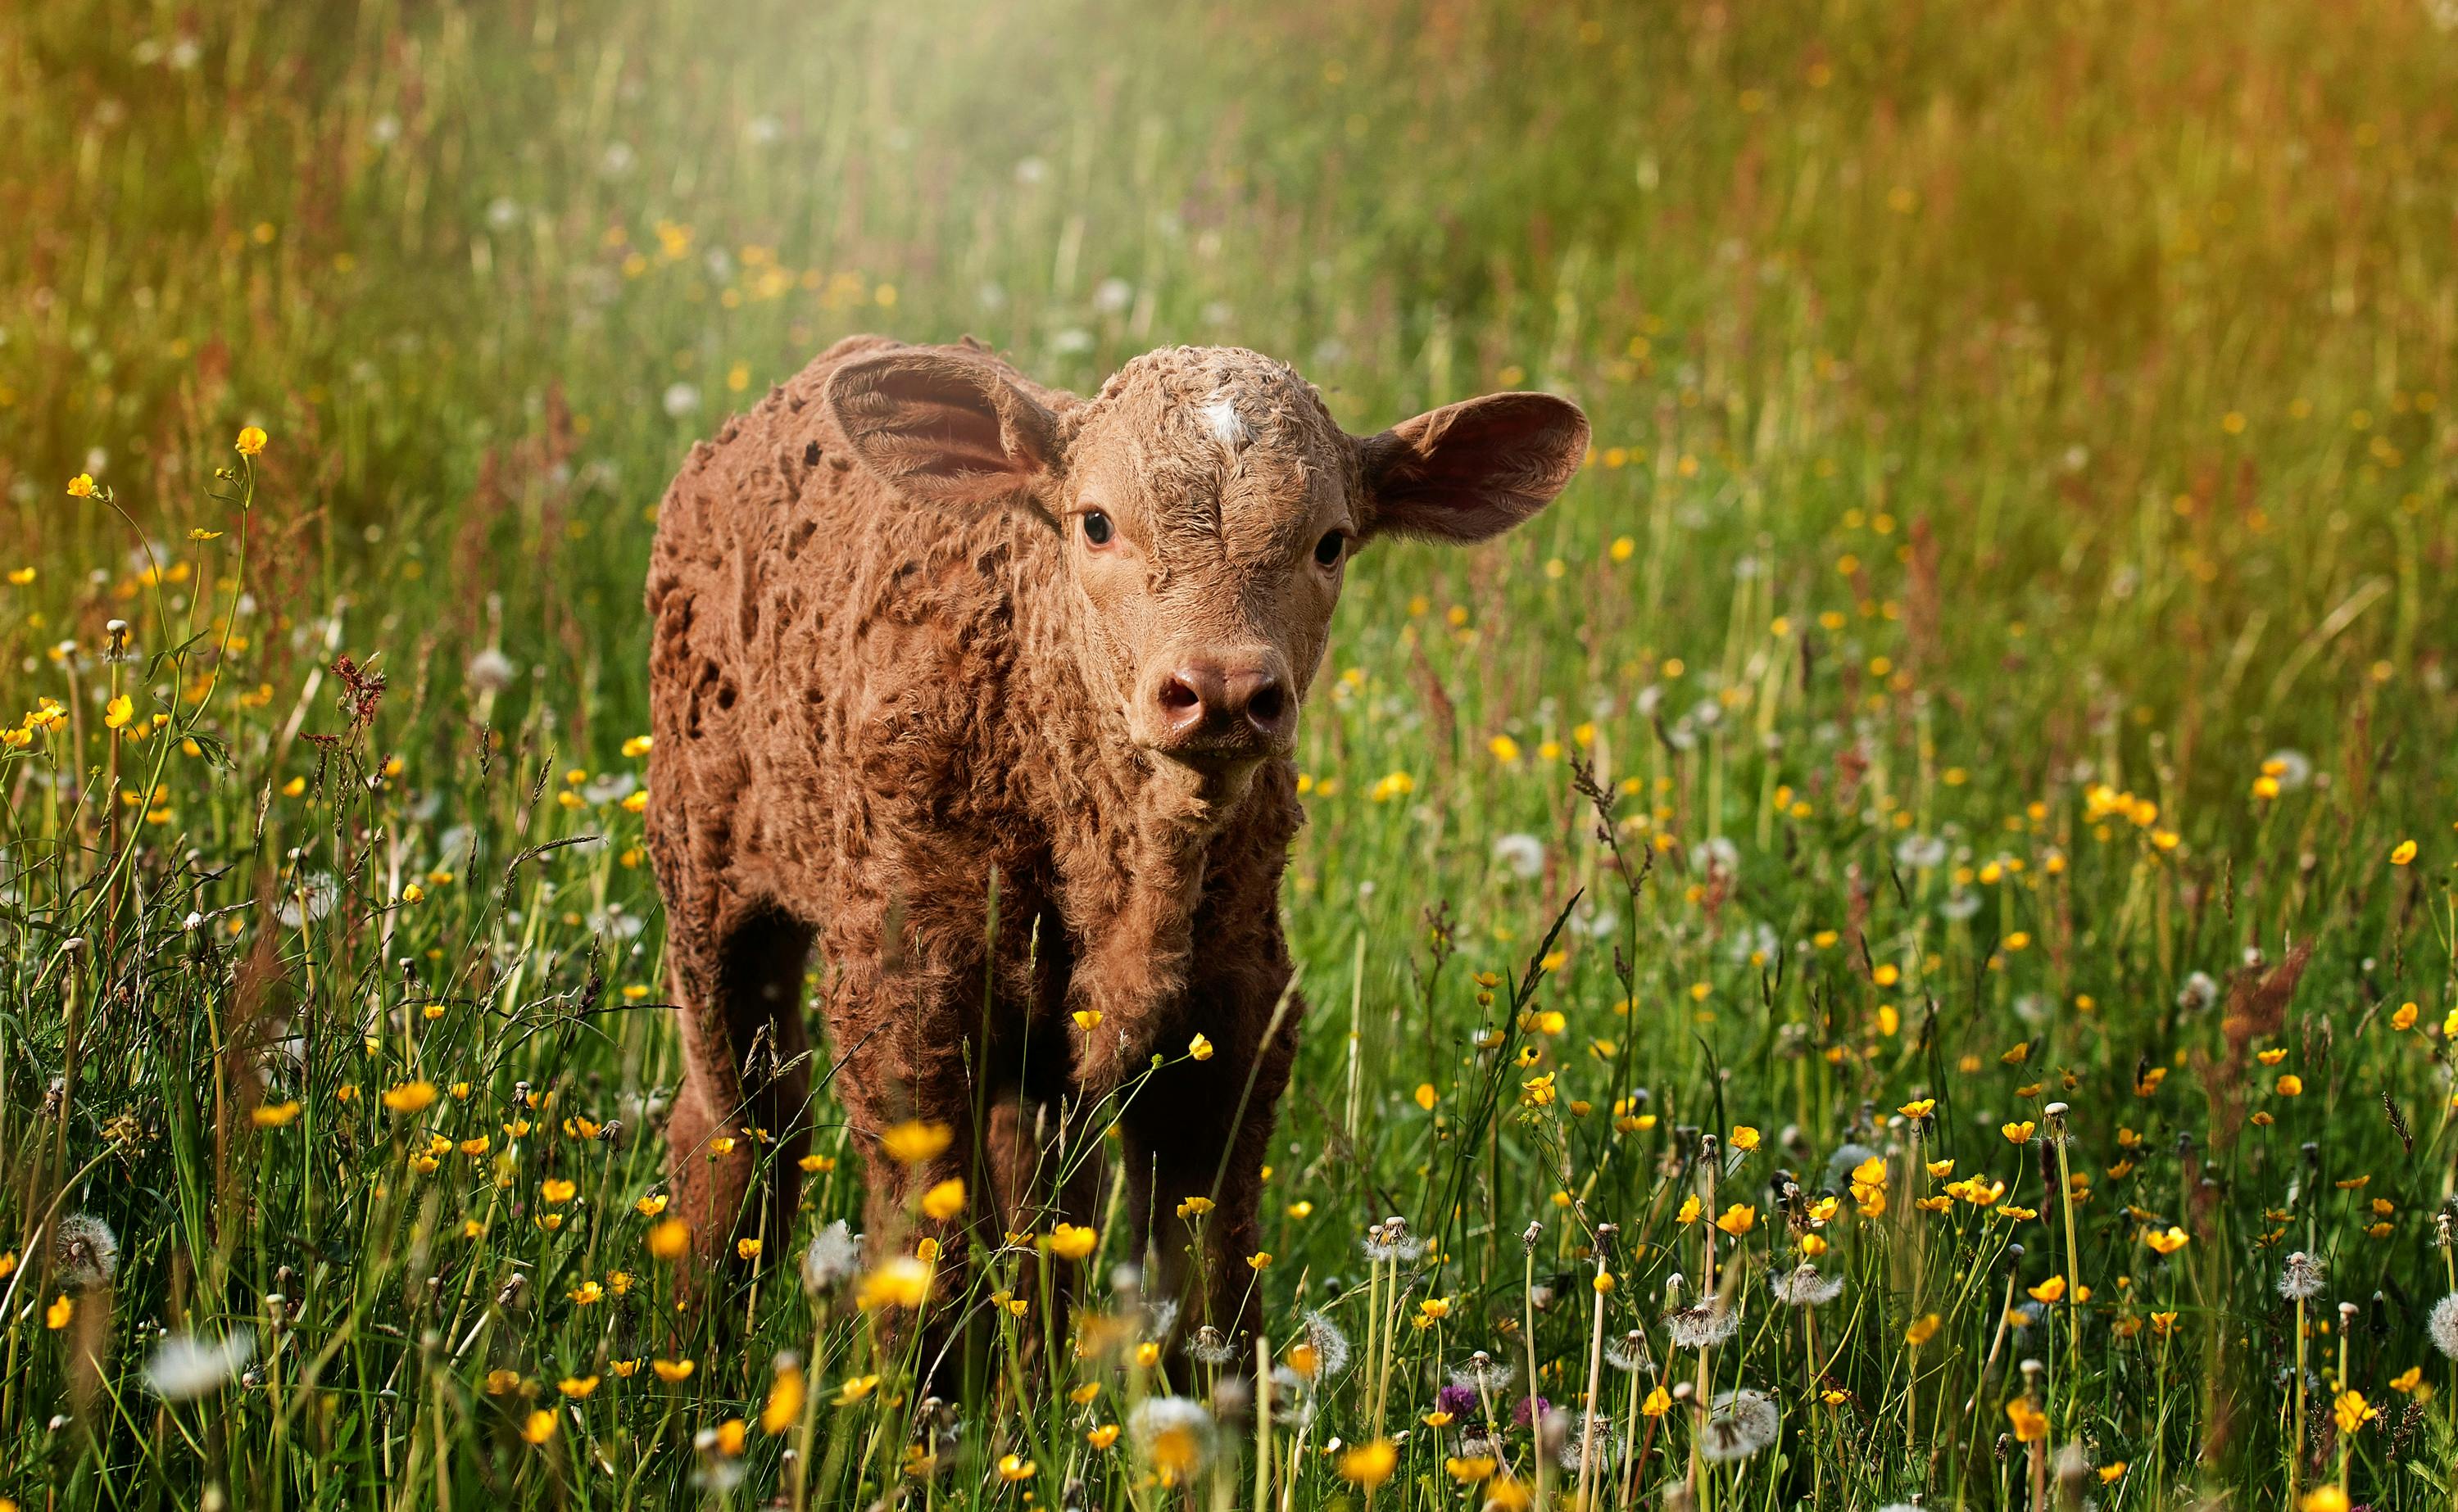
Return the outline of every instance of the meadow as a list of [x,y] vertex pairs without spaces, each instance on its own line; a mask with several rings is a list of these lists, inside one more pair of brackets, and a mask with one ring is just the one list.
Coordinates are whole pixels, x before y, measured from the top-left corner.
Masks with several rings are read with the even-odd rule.
[[[0,10],[0,1508],[877,1506],[1131,1508],[2429,1507],[2457,1504],[2457,673],[2458,11],[2445,2],[1888,5],[1364,0],[1346,6],[320,0],[277,6],[52,0]],[[859,1251],[860,1165],[823,1100],[797,1232],[710,1287],[680,1262],[658,1125],[680,1071],[639,815],[647,721],[642,579],[658,495],[689,446],[841,335],[987,340],[1037,378],[1080,388],[1150,345],[1234,342],[1297,362],[1353,431],[1489,388],[1551,387],[1587,407],[1596,450],[1551,511],[1473,554],[1376,545],[1355,568],[1301,743],[1307,811],[1284,901],[1310,1008],[1251,1268],[1262,1339],[1164,1356],[1167,1300],[1141,1293],[1122,1219],[1061,1230],[1031,1215],[966,1266]],[[975,1321],[963,1389],[925,1400],[914,1314]]]

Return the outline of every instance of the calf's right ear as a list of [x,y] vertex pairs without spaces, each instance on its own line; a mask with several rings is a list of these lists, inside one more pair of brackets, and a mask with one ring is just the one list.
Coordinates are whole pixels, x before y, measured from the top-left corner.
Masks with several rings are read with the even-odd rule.
[[913,499],[935,504],[976,507],[1008,502],[1023,503],[1046,514],[1037,496],[1054,470],[1058,450],[1056,419],[1050,410],[1014,384],[989,360],[943,351],[908,347],[847,362],[829,378],[823,400],[862,464]]

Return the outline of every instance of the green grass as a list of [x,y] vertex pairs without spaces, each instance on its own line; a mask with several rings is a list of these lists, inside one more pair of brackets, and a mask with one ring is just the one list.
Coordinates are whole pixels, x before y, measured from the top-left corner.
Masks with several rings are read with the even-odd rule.
[[[1593,1502],[1723,1507],[2245,1503],[2449,1504],[2458,1379],[2425,1327],[2451,1275],[2453,904],[2458,292],[2458,40],[2432,5],[1337,6],[514,4],[204,7],[67,0],[0,12],[0,655],[23,743],[0,750],[0,1496],[31,1507],[811,1504],[1252,1506],[1258,1426],[1224,1367],[1175,1362],[1219,1419],[1187,1484],[1161,1484],[1176,1440],[1087,1440],[1162,1387],[1111,1274],[1127,1225],[1101,1225],[1077,1340],[1028,1292],[944,1419],[850,1288],[805,1291],[802,1245],[861,1194],[829,1106],[804,1226],[742,1286],[677,1310],[683,1278],[647,1249],[677,1051],[662,1000],[658,904],[625,794],[646,716],[642,576],[656,499],[688,445],[843,333],[984,337],[1040,378],[1081,387],[1151,344],[1231,341],[1296,360],[1355,430],[1494,386],[1552,386],[1588,407],[1599,452],[1553,510],[1479,553],[1379,548],[1360,563],[1302,741],[1309,810],[1285,901],[1312,1018],[1276,1142],[1259,1292],[1276,1353],[1320,1310],[1355,1346],[1269,1437],[1276,1502],[1423,1507],[1576,1499],[1580,1481],[1507,1422],[1480,1490],[1469,1425],[1536,1390],[1576,1419],[1595,1338],[1642,1329],[1655,1370],[1603,1366],[1596,1399],[1616,1436]],[[243,1379],[167,1401],[146,1380],[161,1332],[255,1340]],[[1729,1463],[1680,1385],[1773,1394],[1781,1439]],[[1744,1312],[1728,1342],[1676,1352],[1667,1286],[1714,1274]],[[1812,1237],[1844,1294],[1806,1312],[1769,1295]],[[1516,1372],[1436,1425],[1437,1392],[1481,1350]],[[1014,1251],[943,1279],[948,1309],[1019,1285]],[[57,1242],[79,1213],[117,1235],[108,1280]],[[761,1424],[785,1350],[809,1373],[807,1410]],[[1425,1252],[1369,1264],[1366,1227],[1399,1213]],[[342,655],[387,679],[362,717],[343,699]],[[2326,1274],[2301,1310],[2276,1285],[2294,1250]],[[1573,785],[1573,756],[1599,773],[1612,838]],[[1337,1452],[1395,1437],[1389,1480]],[[1680,1220],[1687,1196],[1745,1232]],[[2343,1432],[2341,1390],[2379,1414]]]

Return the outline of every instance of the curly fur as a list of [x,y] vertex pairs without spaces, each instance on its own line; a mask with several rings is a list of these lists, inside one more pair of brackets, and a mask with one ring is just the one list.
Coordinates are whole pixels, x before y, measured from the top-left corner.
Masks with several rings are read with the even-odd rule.
[[[815,945],[838,1094],[867,1161],[870,1233],[909,1235],[907,1193],[990,1161],[969,1232],[993,1238],[1056,1156],[1083,1168],[1094,1103],[1166,1054],[1116,1120],[1138,1254],[1183,1197],[1212,1195],[1210,1296],[1188,1314],[1234,1330],[1271,1120],[1289,1075],[1302,1004],[1265,1039],[1293,971],[1278,916],[1279,879],[1302,816],[1285,755],[1202,771],[1156,753],[1139,734],[1149,670],[1192,648],[1232,643],[1279,659],[1301,697],[1321,657],[1339,580],[1302,570],[1317,531],[1487,534],[1490,517],[1450,530],[1424,523],[1425,476],[1483,468],[1501,487],[1454,477],[1484,516],[1524,518],[1560,487],[1586,444],[1585,421],[1558,400],[1491,457],[1437,456],[1405,426],[1364,443],[1344,435],[1296,373],[1249,352],[1178,347],[1130,362],[1091,401],[1038,387],[973,345],[924,348],[858,337],[839,343],[693,453],[662,502],[646,598],[653,624],[649,845],[669,910],[669,953],[687,1070],[668,1129],[676,1203],[711,1261],[745,1232],[781,1242],[793,1211],[817,1063],[801,1012]],[[1142,570],[1081,571],[1069,523],[1096,487],[1133,538]],[[880,1130],[908,1117],[952,1127],[946,1155],[911,1170],[878,1153]],[[748,1129],[771,1140],[765,1198],[753,1191],[754,1138],[716,1155],[711,1140]],[[1032,1199],[1086,1223],[1094,1191],[1080,1180]],[[1186,1261],[1161,1245],[1162,1285],[1173,1287]],[[1218,1047],[1203,1063],[1181,1056],[1198,1032]],[[967,1240],[962,1219],[934,1227],[943,1247]]]

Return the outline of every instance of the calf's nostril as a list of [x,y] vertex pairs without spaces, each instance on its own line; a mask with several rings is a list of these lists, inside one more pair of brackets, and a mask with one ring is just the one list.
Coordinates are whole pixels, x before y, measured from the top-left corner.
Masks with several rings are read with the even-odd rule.
[[1183,678],[1172,677],[1163,681],[1158,691],[1158,700],[1165,709],[1180,714],[1199,709],[1201,702],[1200,694]]
[[1251,694],[1246,704],[1246,714],[1251,722],[1260,727],[1271,727],[1279,722],[1286,707],[1286,694],[1277,683],[1267,683]]

